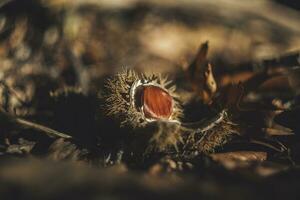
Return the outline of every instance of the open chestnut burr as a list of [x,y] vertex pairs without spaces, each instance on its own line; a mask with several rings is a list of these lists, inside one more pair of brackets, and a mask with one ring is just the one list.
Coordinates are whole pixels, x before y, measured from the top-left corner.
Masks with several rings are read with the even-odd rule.
[[144,126],[148,123],[160,121],[180,123],[179,119],[182,112],[175,91],[176,88],[165,78],[161,76],[140,74],[132,70],[125,69],[114,77],[106,82],[103,98],[105,102],[104,107],[105,114],[121,121],[121,126],[128,125],[134,127],[140,127]]
[[142,128],[147,127],[147,125],[158,124],[158,130],[154,131],[148,143],[154,142],[160,149],[164,149],[168,146],[175,146],[180,142],[182,147],[199,151],[210,152],[216,147],[221,145],[235,132],[224,109],[211,118],[191,123],[183,122],[182,108],[179,102],[178,96],[176,93],[176,87],[164,77],[160,75],[150,75],[140,74],[130,69],[124,69],[113,77],[107,80],[101,97],[104,103],[102,106],[103,110],[107,117],[112,118],[119,122],[121,127]]

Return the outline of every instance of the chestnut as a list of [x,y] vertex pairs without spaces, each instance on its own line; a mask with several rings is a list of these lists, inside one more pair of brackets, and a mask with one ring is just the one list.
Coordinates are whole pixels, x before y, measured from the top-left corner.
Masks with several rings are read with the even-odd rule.
[[141,98],[142,106],[142,110],[146,118],[155,119],[168,119],[171,117],[173,110],[173,99],[171,95],[166,91],[159,87],[155,86],[145,86],[142,93]]

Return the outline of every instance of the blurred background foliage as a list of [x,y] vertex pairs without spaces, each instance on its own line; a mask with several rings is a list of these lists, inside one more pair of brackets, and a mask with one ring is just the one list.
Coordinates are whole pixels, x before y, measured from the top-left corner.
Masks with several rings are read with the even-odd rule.
[[104,0],[34,0],[17,0],[2,4],[0,19],[0,46],[1,74],[3,78],[6,69],[21,68],[24,73],[36,72],[45,70],[56,76],[71,65],[77,64],[91,72],[90,76],[98,76],[116,67],[125,66],[139,66],[155,68],[161,70],[172,70],[176,67],[185,67],[201,43],[208,40],[211,48],[209,56],[218,68],[225,70],[238,64],[267,57],[272,57],[285,52],[297,49],[300,45],[300,15],[297,9],[273,1],[263,0],[245,1],[229,0],[217,0],[213,1],[205,0],[166,1],[148,0],[118,0],[114,1]]

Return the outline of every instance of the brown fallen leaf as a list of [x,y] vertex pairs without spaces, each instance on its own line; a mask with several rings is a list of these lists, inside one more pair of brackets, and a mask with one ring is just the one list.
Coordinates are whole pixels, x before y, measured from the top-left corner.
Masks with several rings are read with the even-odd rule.
[[220,97],[218,97],[218,101],[222,103],[226,108],[233,109],[233,110],[238,109],[239,111],[240,102],[241,102],[244,95],[244,88],[242,84],[240,83],[238,84],[232,84],[220,89]]
[[192,87],[195,92],[200,95],[201,98],[205,104],[210,104],[213,97],[217,90],[217,84],[214,77],[212,69],[212,65],[208,62],[207,58],[208,48],[208,42],[202,43],[195,58],[186,70],[186,75],[187,79],[191,82]]
[[233,169],[245,167],[250,167],[248,166],[252,163],[250,162],[261,162],[266,160],[267,158],[267,154],[266,152],[254,151],[234,151],[236,152],[216,153],[210,155],[213,160],[222,164],[225,168],[229,169]]

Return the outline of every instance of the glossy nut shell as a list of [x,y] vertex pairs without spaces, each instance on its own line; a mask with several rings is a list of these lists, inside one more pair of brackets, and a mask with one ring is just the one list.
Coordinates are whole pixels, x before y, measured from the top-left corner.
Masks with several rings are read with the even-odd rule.
[[172,114],[173,110],[173,99],[171,95],[166,91],[156,86],[145,86],[143,89],[141,97],[141,102],[143,107],[143,111],[146,118],[151,119],[169,119]]

